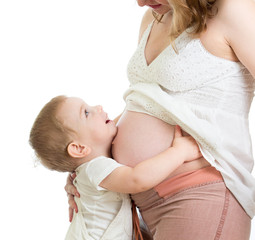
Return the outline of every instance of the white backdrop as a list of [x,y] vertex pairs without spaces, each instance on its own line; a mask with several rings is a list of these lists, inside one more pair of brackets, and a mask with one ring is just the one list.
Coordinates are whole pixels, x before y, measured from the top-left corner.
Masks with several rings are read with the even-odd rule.
[[[138,7],[135,0],[90,1],[72,0],[0,0],[0,124],[1,170],[0,178],[1,190],[0,205],[0,214],[2,222],[0,228],[0,239],[11,240],[21,239],[52,240],[63,240],[69,224],[68,219],[68,206],[64,187],[67,174],[48,171],[41,166],[35,167],[33,161],[33,153],[28,144],[29,131],[37,114],[44,104],[56,95],[63,94],[84,98],[90,104],[102,104],[112,119],[120,113],[124,107],[122,96],[128,85],[126,74],[126,65],[136,47],[140,22],[144,9]],[[253,106],[251,114],[251,123],[254,123],[255,115],[255,110]],[[255,124],[251,125],[252,138],[255,139]],[[255,224],[254,219],[251,239],[255,239]]]

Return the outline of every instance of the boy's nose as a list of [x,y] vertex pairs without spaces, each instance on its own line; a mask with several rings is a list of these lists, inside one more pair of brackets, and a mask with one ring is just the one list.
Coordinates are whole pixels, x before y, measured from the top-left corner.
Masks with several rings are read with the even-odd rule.
[[103,107],[101,105],[97,105],[96,108],[99,113],[101,113],[103,111]]

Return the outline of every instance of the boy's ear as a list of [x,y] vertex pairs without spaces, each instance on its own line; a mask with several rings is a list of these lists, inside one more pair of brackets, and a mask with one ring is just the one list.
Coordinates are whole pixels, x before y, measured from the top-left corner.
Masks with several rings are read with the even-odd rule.
[[85,157],[90,154],[91,150],[91,148],[90,147],[86,145],[82,145],[78,143],[74,142],[70,142],[72,143],[69,143],[67,147],[67,151],[70,156],[74,158],[80,158]]

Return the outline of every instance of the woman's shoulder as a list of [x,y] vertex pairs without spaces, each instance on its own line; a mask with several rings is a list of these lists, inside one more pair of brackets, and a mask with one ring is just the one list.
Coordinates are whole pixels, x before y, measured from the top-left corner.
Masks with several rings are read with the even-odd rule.
[[224,32],[224,37],[226,41],[239,60],[246,66],[251,73],[255,76],[255,60],[254,56],[255,46],[254,44],[255,40],[255,30],[254,26],[255,18],[255,0],[219,0],[218,9],[218,13],[216,16],[217,24],[218,22],[220,27]]
[[225,38],[231,44],[231,39],[237,37],[237,35],[241,35],[246,36],[247,32],[248,31],[254,32],[254,27],[253,25],[255,21],[255,0],[218,0],[216,5],[217,9],[217,13],[211,22],[217,23],[211,26],[217,26],[220,31],[224,32]]
[[140,27],[139,36],[139,43],[140,41],[140,40],[144,32],[147,28],[150,23],[154,20],[154,15],[153,17],[152,10],[150,9],[148,9],[145,13],[142,19]]
[[217,6],[219,18],[223,18],[226,20],[230,20],[234,21],[236,19],[241,19],[248,14],[254,14],[255,2],[255,0],[218,0],[217,5],[215,6]]

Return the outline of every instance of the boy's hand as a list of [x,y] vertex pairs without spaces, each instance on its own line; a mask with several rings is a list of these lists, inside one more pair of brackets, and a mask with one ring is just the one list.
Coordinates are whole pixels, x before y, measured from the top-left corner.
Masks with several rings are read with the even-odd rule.
[[195,160],[202,157],[202,155],[199,148],[197,143],[196,143],[195,139],[190,136],[183,136],[181,130],[180,126],[176,125],[175,130],[175,134],[173,142],[172,147],[174,147],[180,155],[180,157],[184,159],[184,162]]

